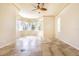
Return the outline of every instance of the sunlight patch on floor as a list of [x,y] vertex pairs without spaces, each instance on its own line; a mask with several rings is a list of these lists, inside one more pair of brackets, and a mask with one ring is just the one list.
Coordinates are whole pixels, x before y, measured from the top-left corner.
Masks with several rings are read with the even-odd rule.
[[19,54],[22,55],[29,55],[33,53],[31,52],[37,52],[41,50],[40,46],[41,44],[41,38],[37,36],[27,36],[19,39],[17,39],[16,44],[16,48]]

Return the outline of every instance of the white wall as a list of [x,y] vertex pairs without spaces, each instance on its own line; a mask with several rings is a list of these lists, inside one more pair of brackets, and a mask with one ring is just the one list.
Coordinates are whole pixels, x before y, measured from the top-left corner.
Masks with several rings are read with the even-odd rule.
[[2,4],[4,3],[0,4],[0,48],[1,48],[9,44],[13,43],[16,39],[16,21],[15,23],[16,17],[16,11],[13,5],[12,7],[12,4]]
[[[79,4],[75,3],[77,4],[70,4],[57,16],[55,22],[55,26],[56,32],[55,30],[56,38],[57,38],[65,42],[78,49],[79,49]],[[59,34],[57,31],[57,23],[56,23],[58,18],[60,17],[61,19],[61,31]]]
[[54,22],[55,24],[54,20],[55,20],[53,16],[47,16],[49,17],[44,17],[43,22],[44,27],[43,25],[44,29],[43,27],[44,31],[44,41],[45,43],[52,42],[52,40],[54,37]]

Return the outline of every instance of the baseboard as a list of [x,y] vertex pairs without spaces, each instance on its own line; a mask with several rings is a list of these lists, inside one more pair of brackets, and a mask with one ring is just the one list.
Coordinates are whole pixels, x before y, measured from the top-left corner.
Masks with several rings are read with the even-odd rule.
[[10,53],[12,51],[15,46],[15,45],[14,41],[13,43],[7,44],[1,47],[0,50],[0,56],[5,56],[6,55],[7,57],[8,53]]
[[11,42],[10,42],[1,46],[0,45],[0,49],[10,45],[16,42],[13,42],[15,41]]
[[61,41],[65,43],[78,50],[79,50],[79,48],[74,46],[74,45],[71,44],[66,41],[59,39]]

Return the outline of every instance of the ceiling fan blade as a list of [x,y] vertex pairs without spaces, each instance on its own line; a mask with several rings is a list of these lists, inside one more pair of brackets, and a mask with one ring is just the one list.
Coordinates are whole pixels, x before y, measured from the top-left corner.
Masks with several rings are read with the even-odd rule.
[[40,8],[41,6],[40,10],[44,11],[48,10],[43,6],[46,4],[42,3],[41,4]]
[[36,9],[31,10],[34,11],[38,9]]
[[35,8],[38,8],[33,4],[31,5]]

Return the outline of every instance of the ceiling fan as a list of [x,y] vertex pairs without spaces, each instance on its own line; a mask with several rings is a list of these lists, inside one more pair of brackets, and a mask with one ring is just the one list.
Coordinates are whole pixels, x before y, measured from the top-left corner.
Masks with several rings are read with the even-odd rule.
[[37,3],[36,7],[34,4],[32,4],[35,9],[31,10],[34,11],[41,10],[37,12],[41,13],[39,12],[41,11],[47,11],[47,8],[43,7],[46,5],[43,3]]
[[[36,6],[32,5],[36,8],[33,10],[28,10],[20,9],[16,4],[12,4],[13,6],[17,8],[19,15],[25,18],[32,18],[33,19],[38,18],[43,16],[42,13],[41,15],[39,11],[39,13],[35,12],[33,12],[33,11],[38,9],[43,10],[45,9],[41,6],[43,8],[40,8],[39,4]],[[37,8],[37,6],[38,6],[38,7]],[[46,8],[46,10],[47,10],[47,9]]]

